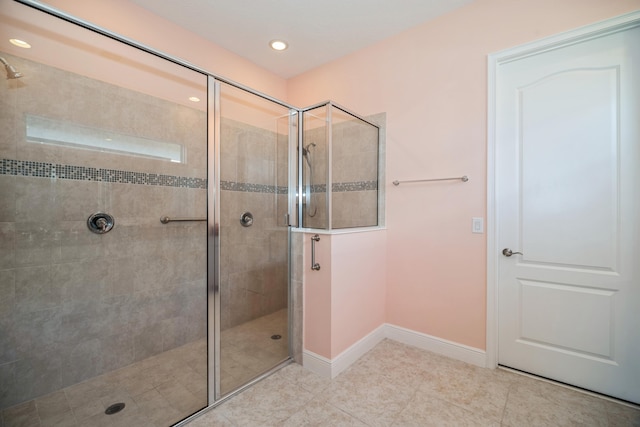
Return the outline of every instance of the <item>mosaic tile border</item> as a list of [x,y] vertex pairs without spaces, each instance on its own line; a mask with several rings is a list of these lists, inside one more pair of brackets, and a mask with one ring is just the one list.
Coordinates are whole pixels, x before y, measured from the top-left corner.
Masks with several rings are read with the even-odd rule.
[[374,191],[378,189],[377,181],[359,181],[355,182],[333,183],[332,186],[332,191],[335,192],[365,191]]
[[230,181],[221,181],[220,184],[221,190],[235,191],[242,192],[254,192],[276,194],[288,194],[288,186],[276,186],[261,184],[257,184],[245,183]]
[[[140,172],[69,165],[7,159],[0,159],[0,175],[35,177],[89,181],[173,187],[207,189],[207,179]],[[253,192],[275,194],[288,194],[288,187],[227,181],[221,181],[221,190],[244,192]],[[359,181],[357,182],[333,183],[332,192],[369,191],[378,190],[377,181]],[[312,185],[311,192],[316,193],[326,192],[326,184]]]
[[[377,181],[359,181],[355,182],[333,183],[332,186],[332,192],[340,192],[363,191],[375,191],[378,189],[378,185]],[[316,184],[311,186],[311,193],[326,193],[326,184]]]
[[89,167],[7,159],[0,159],[0,175],[5,175],[35,177],[89,181],[145,185],[205,189],[207,188],[207,179],[140,172]]

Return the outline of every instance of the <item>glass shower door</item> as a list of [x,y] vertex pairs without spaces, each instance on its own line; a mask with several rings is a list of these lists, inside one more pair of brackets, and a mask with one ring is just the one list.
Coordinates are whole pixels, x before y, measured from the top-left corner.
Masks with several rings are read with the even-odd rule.
[[[1,57],[23,76],[0,77],[0,353],[0,409],[6,426],[28,421],[29,425],[170,425],[207,406],[207,261],[206,257],[207,121],[205,76],[15,2],[4,2],[0,16],[2,38]],[[33,46],[22,50],[3,41],[19,35]],[[189,97],[201,98],[203,102],[190,102]]]
[[224,396],[274,367],[289,357],[289,272],[288,259],[289,237],[288,219],[289,207],[289,159],[293,154],[290,149],[289,138],[293,113],[286,107],[225,83],[219,83],[219,156],[220,160],[219,265],[219,369],[220,387],[218,396]]

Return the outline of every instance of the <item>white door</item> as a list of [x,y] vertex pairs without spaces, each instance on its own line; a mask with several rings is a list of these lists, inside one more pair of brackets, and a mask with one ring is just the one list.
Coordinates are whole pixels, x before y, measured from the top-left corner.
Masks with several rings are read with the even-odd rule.
[[498,255],[498,364],[503,365],[640,404],[640,131],[640,27],[623,31],[500,64],[496,68],[496,192],[497,244],[501,253],[504,247],[522,253],[510,256]]

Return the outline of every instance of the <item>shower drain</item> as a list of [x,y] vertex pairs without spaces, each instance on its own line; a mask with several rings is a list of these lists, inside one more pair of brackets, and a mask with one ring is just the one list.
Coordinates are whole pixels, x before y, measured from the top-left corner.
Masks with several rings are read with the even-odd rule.
[[278,334],[274,334],[276,335],[272,335],[271,338],[273,340],[278,340],[282,338],[282,336]]
[[125,403],[116,403],[111,405],[105,410],[105,414],[110,415],[115,414],[121,411],[125,408]]

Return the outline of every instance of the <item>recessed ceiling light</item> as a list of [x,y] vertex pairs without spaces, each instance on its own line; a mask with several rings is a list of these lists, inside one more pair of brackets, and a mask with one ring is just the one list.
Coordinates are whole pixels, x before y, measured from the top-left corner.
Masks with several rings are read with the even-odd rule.
[[274,40],[270,42],[270,44],[271,48],[278,51],[282,51],[288,48],[288,44],[285,42],[281,40]]
[[17,39],[13,39],[13,38],[8,41],[14,45],[23,48],[31,48],[31,45],[25,41]]
[[200,99],[198,97],[192,96],[188,98],[190,101],[195,102],[200,102]]

